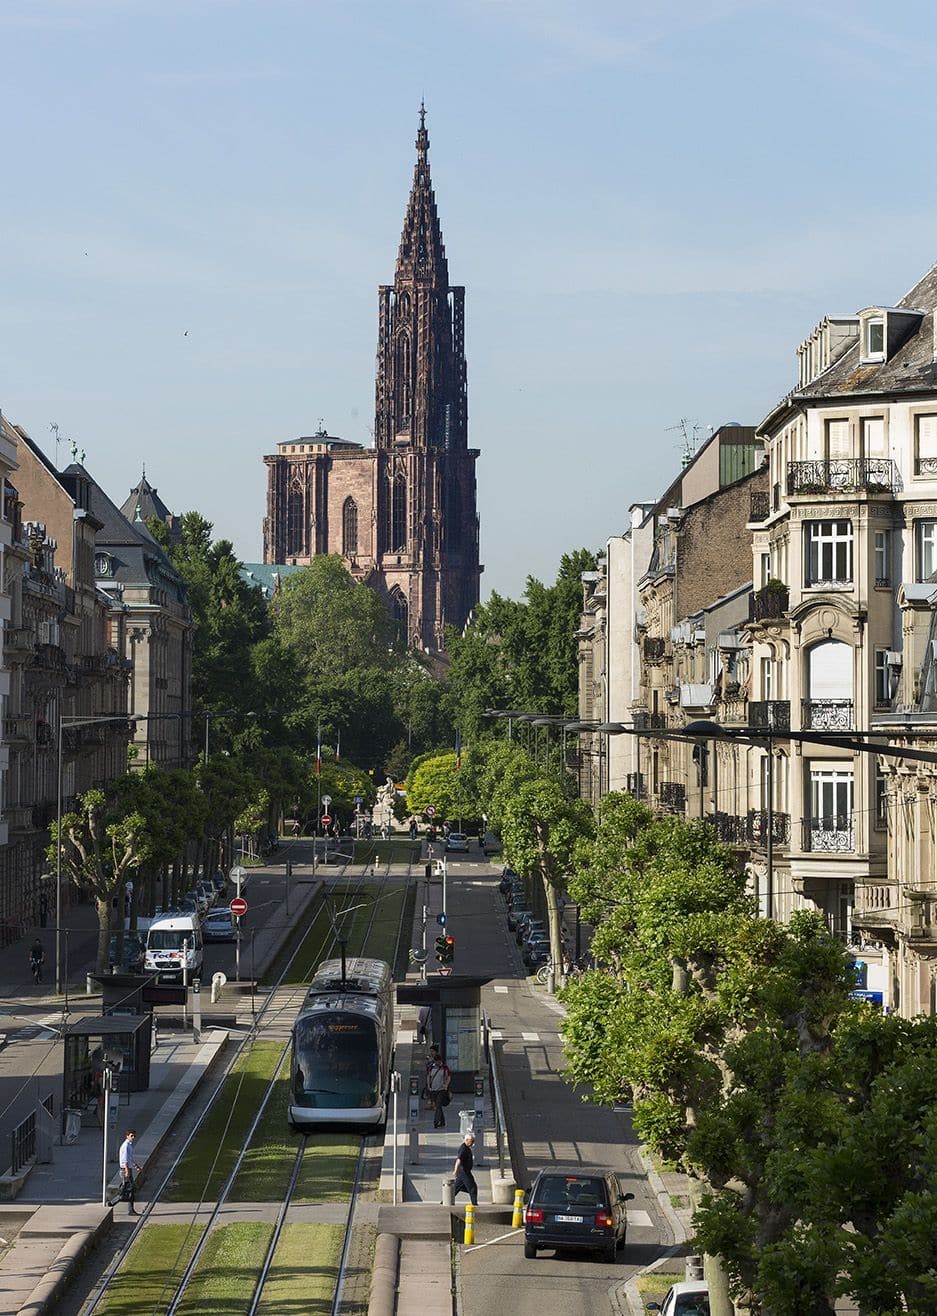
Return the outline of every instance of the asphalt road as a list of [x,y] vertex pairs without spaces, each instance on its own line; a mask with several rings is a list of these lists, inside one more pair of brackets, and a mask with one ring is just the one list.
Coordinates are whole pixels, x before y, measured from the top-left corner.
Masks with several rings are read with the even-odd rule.
[[488,1316],[509,1304],[512,1316],[576,1316],[617,1312],[613,1291],[632,1275],[663,1254],[672,1239],[641,1169],[627,1115],[586,1101],[561,1078],[564,1059],[560,1027],[562,1015],[555,1001],[528,979],[512,934],[507,931],[505,904],[497,891],[496,870],[473,855],[466,861],[449,858],[449,930],[457,937],[457,971],[491,975],[491,982],[483,990],[483,1004],[489,1013],[498,1051],[517,1182],[527,1188],[539,1168],[557,1163],[607,1167],[618,1173],[624,1190],[636,1194],[629,1206],[629,1238],[615,1265],[606,1264],[590,1253],[545,1251],[532,1261],[523,1257],[523,1233],[483,1222],[474,1248],[463,1251],[460,1276],[461,1308],[465,1316]]

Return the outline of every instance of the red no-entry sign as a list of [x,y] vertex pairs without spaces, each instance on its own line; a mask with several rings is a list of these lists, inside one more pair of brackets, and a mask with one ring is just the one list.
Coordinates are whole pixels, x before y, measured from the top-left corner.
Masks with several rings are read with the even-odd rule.
[[236,896],[231,901],[229,907],[231,914],[237,918],[246,914],[248,907],[247,901],[242,897]]
[[332,817],[326,813],[321,816],[321,822],[322,826],[328,827],[332,822]]

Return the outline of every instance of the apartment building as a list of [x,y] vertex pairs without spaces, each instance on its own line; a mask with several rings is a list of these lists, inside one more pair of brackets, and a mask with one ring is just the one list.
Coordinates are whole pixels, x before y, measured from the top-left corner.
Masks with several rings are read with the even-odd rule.
[[805,904],[823,909],[832,928],[851,944],[862,938],[869,988],[889,1001],[891,968],[878,908],[896,880],[889,877],[889,834],[900,814],[894,769],[886,771],[877,756],[837,745],[835,737],[869,731],[877,718],[903,712],[915,717],[914,688],[902,674],[907,658],[919,673],[922,654],[905,654],[908,641],[923,647],[923,626],[914,618],[934,591],[927,583],[937,576],[937,356],[934,336],[937,266],[894,306],[870,306],[851,316],[826,317],[798,349],[799,385],[773,409],[759,427],[769,458],[771,489],[769,503],[752,523],[754,575],[760,587],[752,603],[753,697],[773,726],[824,736],[830,743],[789,742],[774,774],[775,807],[793,818],[789,845],[776,867],[777,917]]

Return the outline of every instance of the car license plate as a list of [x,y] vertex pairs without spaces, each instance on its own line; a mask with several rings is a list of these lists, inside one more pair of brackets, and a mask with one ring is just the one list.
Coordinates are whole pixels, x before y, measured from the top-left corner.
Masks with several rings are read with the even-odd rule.
[[556,1223],[566,1223],[579,1224],[583,1223],[584,1217],[577,1215],[556,1215]]

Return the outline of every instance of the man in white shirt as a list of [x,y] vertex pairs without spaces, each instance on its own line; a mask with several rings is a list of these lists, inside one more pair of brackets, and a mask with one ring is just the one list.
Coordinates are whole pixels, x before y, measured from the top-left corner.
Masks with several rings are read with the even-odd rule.
[[119,1151],[119,1162],[121,1178],[121,1196],[119,1200],[128,1200],[128,1214],[137,1215],[134,1199],[135,1189],[135,1174],[140,1168],[133,1158],[133,1147],[136,1137],[135,1129],[129,1129]]

